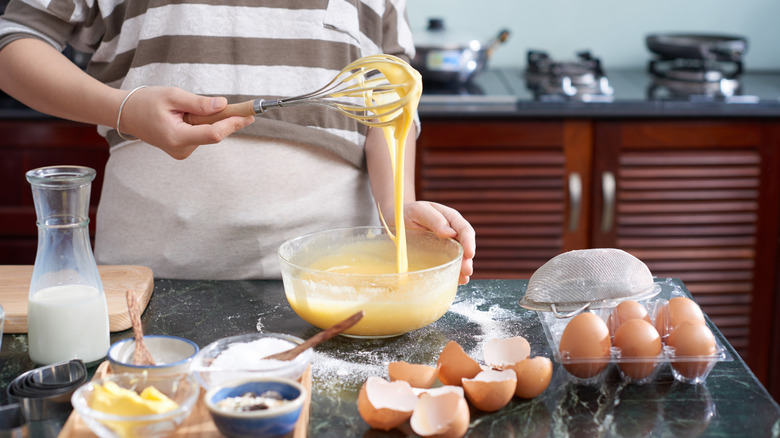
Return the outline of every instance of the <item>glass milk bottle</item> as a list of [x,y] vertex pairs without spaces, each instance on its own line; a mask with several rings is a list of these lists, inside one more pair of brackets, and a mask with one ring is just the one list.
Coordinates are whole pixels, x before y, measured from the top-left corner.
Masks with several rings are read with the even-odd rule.
[[38,247],[30,287],[28,305],[28,337],[30,358],[34,363],[47,364],[78,358],[89,364],[105,357],[109,346],[109,323],[106,299],[100,277],[90,244],[88,212],[91,184],[96,174],[94,169],[78,166],[53,166],[35,169],[27,172],[26,177],[31,185],[36,213],[38,230]]

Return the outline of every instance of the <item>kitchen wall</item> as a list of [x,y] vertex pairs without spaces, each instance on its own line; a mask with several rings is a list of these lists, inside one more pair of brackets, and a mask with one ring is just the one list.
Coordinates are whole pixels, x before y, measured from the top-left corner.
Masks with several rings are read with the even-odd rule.
[[527,49],[545,50],[554,58],[560,60],[574,59],[576,52],[585,49],[600,57],[605,68],[645,67],[651,56],[644,43],[645,34],[659,32],[684,32],[734,34],[748,38],[748,50],[743,61],[747,70],[780,69],[780,0],[656,0],[652,1],[636,0],[553,0],[531,1],[507,0],[408,0],[408,13],[413,30],[417,32],[425,28],[429,17],[442,17],[450,29],[487,39],[495,35],[502,28],[507,28],[512,32],[508,42],[496,50],[490,66],[524,66]]

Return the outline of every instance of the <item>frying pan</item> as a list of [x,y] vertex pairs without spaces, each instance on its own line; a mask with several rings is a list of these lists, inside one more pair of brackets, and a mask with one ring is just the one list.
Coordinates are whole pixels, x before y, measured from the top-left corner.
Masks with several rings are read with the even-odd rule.
[[729,35],[672,33],[674,34],[653,34],[646,36],[646,46],[652,52],[664,58],[671,59],[681,58],[690,59],[700,59],[720,61],[741,61],[743,55],[747,49],[747,41],[744,37]]

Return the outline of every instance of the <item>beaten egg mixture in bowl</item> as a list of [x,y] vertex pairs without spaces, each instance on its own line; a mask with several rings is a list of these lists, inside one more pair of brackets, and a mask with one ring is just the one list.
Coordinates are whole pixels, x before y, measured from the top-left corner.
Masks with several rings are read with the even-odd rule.
[[407,229],[408,270],[399,273],[396,255],[396,246],[387,231],[381,227],[355,227],[320,231],[292,239],[281,245],[279,252],[282,276],[286,297],[292,308],[301,318],[320,328],[328,328],[360,310],[365,311],[362,320],[342,334],[355,337],[391,337],[424,327],[439,319],[448,310],[456,295],[463,249],[456,240],[440,238],[429,232]]

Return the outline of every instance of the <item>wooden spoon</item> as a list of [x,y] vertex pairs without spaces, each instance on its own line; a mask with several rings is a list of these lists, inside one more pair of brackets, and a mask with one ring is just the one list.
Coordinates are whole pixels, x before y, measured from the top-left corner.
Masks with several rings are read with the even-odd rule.
[[363,316],[364,312],[361,310],[348,318],[327,329],[320,332],[300,344],[289,350],[278,353],[265,357],[265,359],[271,359],[287,361],[292,360],[304,351],[334,337],[349,328],[355,325]]
[[155,365],[155,362],[151,354],[145,345],[143,338],[143,333],[142,324],[140,318],[141,313],[140,304],[133,289],[127,289],[126,298],[128,306],[128,310],[134,335],[135,343],[135,348],[133,356],[133,365]]

